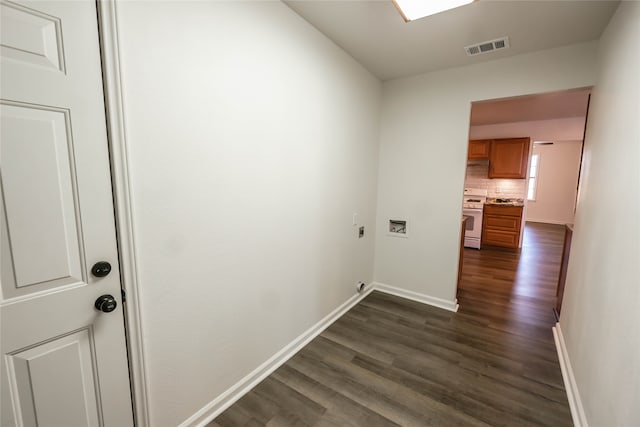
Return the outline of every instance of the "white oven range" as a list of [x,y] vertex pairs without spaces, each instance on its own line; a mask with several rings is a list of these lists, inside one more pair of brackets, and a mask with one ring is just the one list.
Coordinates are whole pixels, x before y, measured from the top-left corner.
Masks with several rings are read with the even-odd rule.
[[481,243],[483,209],[487,196],[487,189],[468,188],[464,188],[463,209],[463,216],[468,217],[465,226],[465,231],[464,246],[472,248],[480,249]]

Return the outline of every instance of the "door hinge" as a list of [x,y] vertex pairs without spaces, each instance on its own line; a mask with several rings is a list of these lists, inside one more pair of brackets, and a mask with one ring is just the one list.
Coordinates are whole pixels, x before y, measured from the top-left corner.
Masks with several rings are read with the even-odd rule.
[[126,301],[126,294],[124,290],[122,288],[121,290],[121,297],[122,303],[125,303]]

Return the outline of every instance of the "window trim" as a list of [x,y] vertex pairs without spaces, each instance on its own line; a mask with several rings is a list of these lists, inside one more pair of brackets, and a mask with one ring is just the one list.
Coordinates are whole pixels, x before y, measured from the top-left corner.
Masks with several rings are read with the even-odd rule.
[[[537,199],[537,195],[539,176],[541,157],[539,153],[534,153],[536,154],[532,154],[531,159],[528,170],[527,193],[527,200],[535,202]],[[535,162],[535,172],[532,176],[532,170]],[[534,157],[536,158],[534,163]]]

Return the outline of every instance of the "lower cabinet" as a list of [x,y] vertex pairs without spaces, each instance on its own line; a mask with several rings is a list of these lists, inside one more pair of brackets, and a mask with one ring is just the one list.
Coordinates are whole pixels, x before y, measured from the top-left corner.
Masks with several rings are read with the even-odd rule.
[[494,246],[517,249],[519,245],[519,241],[522,219],[523,207],[517,206],[485,205],[483,213],[482,242],[482,246]]

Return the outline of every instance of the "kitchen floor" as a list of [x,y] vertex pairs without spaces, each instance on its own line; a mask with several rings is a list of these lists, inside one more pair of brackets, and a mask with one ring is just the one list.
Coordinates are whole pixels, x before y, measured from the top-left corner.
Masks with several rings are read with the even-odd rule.
[[524,229],[523,247],[519,253],[492,249],[483,249],[479,250],[464,248],[463,272],[458,297],[463,300],[475,303],[481,303],[488,316],[494,314],[500,317],[500,322],[509,322],[509,327],[516,333],[529,333],[534,329],[541,331],[535,336],[546,337],[553,337],[550,328],[556,323],[552,310],[556,302],[556,292],[564,239],[565,228],[561,225],[527,222]]
[[465,249],[462,283],[459,292],[460,311],[455,313],[378,292],[369,295],[286,363],[212,422],[209,426],[427,426],[431,425],[500,426],[571,426],[572,422],[551,331],[554,321],[552,310],[563,239],[563,226],[528,223],[525,228],[524,247],[520,253],[491,250]]

